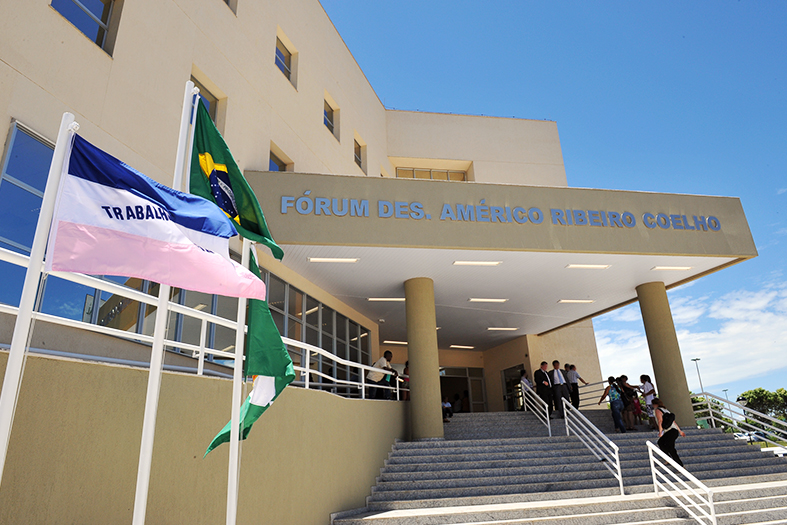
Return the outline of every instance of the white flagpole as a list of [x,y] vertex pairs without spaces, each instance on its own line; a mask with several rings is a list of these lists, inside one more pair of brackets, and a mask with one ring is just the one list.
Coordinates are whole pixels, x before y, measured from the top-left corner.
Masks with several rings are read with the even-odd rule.
[[[237,517],[239,474],[240,422],[240,415],[241,395],[243,376],[245,337],[246,311],[247,298],[238,298],[238,304],[233,381],[231,417],[230,449],[228,474],[227,510],[226,519],[226,525],[235,525]],[[241,261],[244,268],[249,268],[251,241],[244,237],[242,250]]]
[[[168,285],[160,284],[154,329],[153,344],[152,348],[143,425],[132,524],[137,525],[144,525],[147,505],[156,421],[157,409],[160,391],[160,386],[163,364],[163,344],[167,323],[168,305],[171,287]],[[177,189],[182,186],[183,171],[186,153],[189,120],[194,91],[194,83],[188,80],[185,89],[174,175],[173,188]]]
[[56,144],[49,171],[30,255],[30,263],[26,273],[15,325],[0,398],[0,482],[4,468],[15,410],[20,388],[27,344],[35,301],[43,264],[44,255],[66,154],[73,134],[79,127],[73,114],[66,112],[62,117]]

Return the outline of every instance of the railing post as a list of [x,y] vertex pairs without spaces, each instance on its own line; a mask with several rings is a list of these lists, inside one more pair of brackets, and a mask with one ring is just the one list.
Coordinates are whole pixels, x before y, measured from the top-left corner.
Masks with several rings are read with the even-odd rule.
[[707,394],[705,394],[706,403],[707,403],[708,410],[711,420],[711,424],[712,428],[716,428],[715,421],[715,416],[712,409],[711,403],[711,399],[709,398]]
[[200,342],[200,348],[198,362],[198,370],[197,375],[202,376],[204,372],[205,352],[207,329],[207,319],[202,319],[201,323]]
[[650,467],[654,488],[654,492],[657,496],[659,494],[658,481],[657,483],[656,468],[652,449],[648,448]]
[[567,403],[565,398],[560,398],[563,405],[563,409],[564,419],[566,430],[566,437],[570,436],[570,431],[569,420],[570,408],[568,407],[574,408]]
[[310,384],[309,386],[310,376],[310,350],[306,349],[305,352],[305,377],[304,384],[305,382],[304,388],[309,390]]
[[366,375],[362,372],[364,372],[363,369],[360,369],[361,381],[361,399],[365,400],[365,392],[366,394],[365,387],[366,389],[365,384]]

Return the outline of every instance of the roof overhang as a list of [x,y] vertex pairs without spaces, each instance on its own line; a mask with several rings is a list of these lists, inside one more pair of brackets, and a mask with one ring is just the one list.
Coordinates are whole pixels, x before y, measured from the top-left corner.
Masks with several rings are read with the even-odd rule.
[[[266,172],[246,172],[246,176],[258,196],[275,239],[285,249],[284,265],[370,318],[380,321],[380,340],[407,340],[404,302],[368,300],[372,298],[404,298],[404,281],[417,277],[430,277],[434,282],[439,346],[459,345],[484,350],[525,334],[541,334],[635,301],[637,285],[660,280],[669,288],[757,255],[740,202],[735,198],[598,190]],[[456,265],[455,261],[498,262],[493,266]],[[470,299],[499,299],[505,302],[477,302]],[[358,259],[354,262],[330,262],[330,259]]]

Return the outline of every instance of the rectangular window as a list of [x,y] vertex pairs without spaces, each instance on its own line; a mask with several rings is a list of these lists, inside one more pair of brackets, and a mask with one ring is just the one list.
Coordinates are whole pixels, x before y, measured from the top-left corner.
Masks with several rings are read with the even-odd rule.
[[406,168],[396,168],[396,178],[412,178],[451,181],[467,181],[467,175],[465,171],[462,171],[439,169],[415,168]]
[[280,159],[272,152],[270,152],[269,171],[286,171],[286,164]]
[[325,126],[329,129],[332,134],[335,134],[334,115],[334,110],[327,101],[324,101],[324,122]]
[[110,21],[113,14],[114,0],[52,0],[51,6],[101,48],[107,50],[108,36],[110,29]]
[[277,36],[276,42],[275,61],[276,66],[278,67],[288,80],[291,80],[292,55],[290,52]]
[[362,154],[362,148],[358,141],[354,141],[354,158],[355,162],[358,166],[362,168],[363,167]]
[[218,102],[218,98],[211,93],[205,86],[192,76],[191,80],[199,90],[199,96],[208,110],[210,116],[214,123],[216,122],[216,118]]

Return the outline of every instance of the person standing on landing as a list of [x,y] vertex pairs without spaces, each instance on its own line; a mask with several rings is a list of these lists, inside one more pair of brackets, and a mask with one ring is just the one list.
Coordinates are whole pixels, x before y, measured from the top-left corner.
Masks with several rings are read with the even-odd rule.
[[570,368],[567,373],[567,378],[570,385],[570,392],[571,402],[575,409],[579,409],[580,402],[578,381],[582,381],[586,386],[588,383],[578,373],[575,365],[566,365]]
[[567,380],[563,370],[560,367],[560,362],[556,360],[552,362],[553,368],[550,378],[552,382],[553,398],[554,406],[559,418],[563,418],[565,417],[562,399],[564,398],[568,401],[570,401],[570,394]]
[[685,433],[679,427],[675,421],[675,416],[667,410],[663,403],[660,399],[654,398],[652,402],[658,427],[659,437],[657,444],[661,450],[672,458],[678,465],[683,466],[682,462],[678,455],[675,445],[678,436],[685,437]]
[[548,413],[551,418],[553,410],[552,405],[552,384],[547,371],[548,362],[543,361],[539,369],[534,372],[534,380],[537,394],[546,404],[548,408]]
[[652,405],[653,399],[655,399],[655,388],[653,385],[649,376],[644,374],[640,376],[640,383],[641,381],[640,389],[644,398],[649,424],[651,430],[656,430],[658,429],[655,417],[654,409]]

